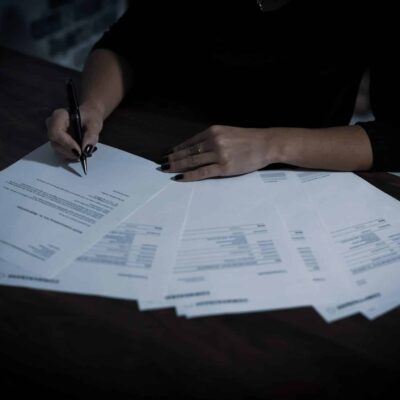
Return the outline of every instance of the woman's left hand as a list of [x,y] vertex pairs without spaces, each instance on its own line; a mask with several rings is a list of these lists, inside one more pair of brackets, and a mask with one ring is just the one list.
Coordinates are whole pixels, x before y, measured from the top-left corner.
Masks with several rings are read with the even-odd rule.
[[176,173],[181,173],[174,178],[180,181],[195,181],[213,177],[239,175],[254,171],[273,163],[278,162],[277,156],[278,152],[277,136],[272,129],[244,128],[228,126],[214,125],[173,148],[173,152],[169,154],[167,159],[161,167],[161,171]]

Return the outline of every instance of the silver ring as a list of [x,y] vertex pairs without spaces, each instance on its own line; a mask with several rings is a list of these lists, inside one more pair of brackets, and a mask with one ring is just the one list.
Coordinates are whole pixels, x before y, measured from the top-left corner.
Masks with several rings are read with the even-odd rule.
[[190,150],[190,154],[192,155],[196,155],[201,153],[201,150],[200,145],[195,145],[197,146],[192,146]]

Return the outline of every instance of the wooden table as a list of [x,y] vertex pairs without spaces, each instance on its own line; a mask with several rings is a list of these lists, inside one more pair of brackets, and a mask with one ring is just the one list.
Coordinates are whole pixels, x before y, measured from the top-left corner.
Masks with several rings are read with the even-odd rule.
[[[15,395],[26,393],[48,398],[63,395],[73,398],[107,395],[134,398],[225,398],[234,399],[345,398],[356,395],[366,398],[381,398],[392,389],[396,389],[400,370],[400,310],[396,309],[371,323],[359,315],[330,324],[325,323],[311,307],[288,310],[202,318],[190,320],[177,317],[172,309],[140,313],[135,302],[87,296],[0,286],[0,387],[3,393],[10,388]],[[79,73],[5,49],[0,49],[0,170],[6,167],[46,141],[44,121],[54,108],[65,105],[64,80],[69,76],[79,81]],[[131,98],[119,107],[105,124],[101,141],[157,161],[171,146],[205,127],[212,122],[182,106],[160,100],[151,102]],[[362,177],[400,200],[400,179],[385,173],[364,173]]]

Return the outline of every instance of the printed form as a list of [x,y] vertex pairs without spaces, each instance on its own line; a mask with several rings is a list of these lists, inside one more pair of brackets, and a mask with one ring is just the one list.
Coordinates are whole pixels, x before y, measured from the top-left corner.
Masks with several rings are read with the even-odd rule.
[[[297,306],[311,305],[323,301],[335,301],[338,297],[342,299],[352,299],[351,287],[343,276],[333,270],[336,266],[335,255],[331,252],[325,239],[321,232],[322,228],[308,200],[303,194],[300,185],[305,182],[329,176],[329,173],[321,172],[314,172],[272,171],[260,171],[256,173],[264,185],[258,185],[260,192],[256,192],[267,203],[274,204],[284,222],[286,233],[290,237],[289,245],[291,251],[297,253],[297,257],[293,260],[302,270],[311,286],[303,285],[296,287],[291,286],[289,298],[297,302]],[[189,317],[216,314],[221,314],[229,312],[235,312],[258,311],[275,308],[262,297],[264,292],[255,293],[244,303],[217,302],[195,302],[191,304],[182,305],[178,307],[178,313]],[[285,308],[285,302],[281,302],[277,308]]]
[[380,303],[390,302],[391,293],[395,291],[395,286],[399,279],[400,251],[399,241],[400,227],[400,208],[397,200],[378,190],[354,174],[333,173],[323,183],[319,182],[318,189],[311,187],[315,184],[310,182],[306,190],[307,195],[316,210],[330,242],[330,246],[341,260],[339,266],[345,273],[349,282],[353,285],[354,300],[316,307],[317,311],[328,321],[332,321],[365,310]]
[[156,170],[157,164],[142,158],[99,143],[96,157],[90,159],[88,176],[81,176],[80,164],[65,164],[59,160],[48,142],[0,173],[0,197],[2,205],[0,211],[0,257],[4,260],[19,266],[23,269],[40,276],[49,277],[54,276],[73,261],[104,235],[152,197],[170,182],[169,177]]
[[293,170],[264,170],[237,177],[214,179],[187,184],[170,181],[170,175],[157,172],[155,163],[101,144],[89,167],[89,175],[81,178],[80,165],[62,165],[47,143],[0,174],[0,197],[2,201],[0,235],[0,284],[138,300],[140,309],[176,307],[178,314],[189,317],[268,310],[312,305],[329,322],[360,312],[371,320],[397,306],[400,298],[397,284],[400,280],[400,207],[398,201],[378,190],[352,173]]
[[103,296],[125,299],[131,299],[148,298],[162,300],[166,292],[169,272],[174,264],[180,240],[180,236],[187,213],[187,209],[190,202],[192,191],[191,186],[171,182],[160,194],[141,207],[132,215],[113,230],[109,232],[99,241],[59,274],[53,278],[44,278],[27,273],[19,268],[0,259],[0,284],[83,294]]
[[[274,206],[267,201],[264,190],[259,190],[258,176],[254,173],[245,176],[199,182],[195,187],[186,227],[183,236],[176,263],[172,271],[169,286],[169,292],[164,305],[192,307],[193,301],[203,306],[227,304],[234,309],[239,303],[248,304],[251,298],[261,293],[265,304],[272,308],[292,305],[300,301],[296,296],[299,287],[303,288],[308,282],[305,275],[297,262],[293,262],[293,257],[297,257],[287,244],[290,239]],[[141,309],[153,308],[148,304],[140,302]],[[153,304],[154,308],[162,304]],[[305,292],[310,294],[310,289]]]

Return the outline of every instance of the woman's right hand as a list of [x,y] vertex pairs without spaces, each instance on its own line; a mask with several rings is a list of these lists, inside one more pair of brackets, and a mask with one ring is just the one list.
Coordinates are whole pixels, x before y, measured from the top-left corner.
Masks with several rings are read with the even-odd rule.
[[67,160],[78,160],[83,150],[86,156],[90,157],[95,150],[99,137],[100,132],[103,126],[103,115],[100,109],[90,104],[85,103],[80,106],[81,122],[84,135],[81,148],[73,137],[69,132],[70,122],[68,111],[63,108],[55,110],[50,117],[46,119],[47,133],[53,149],[63,158]]

